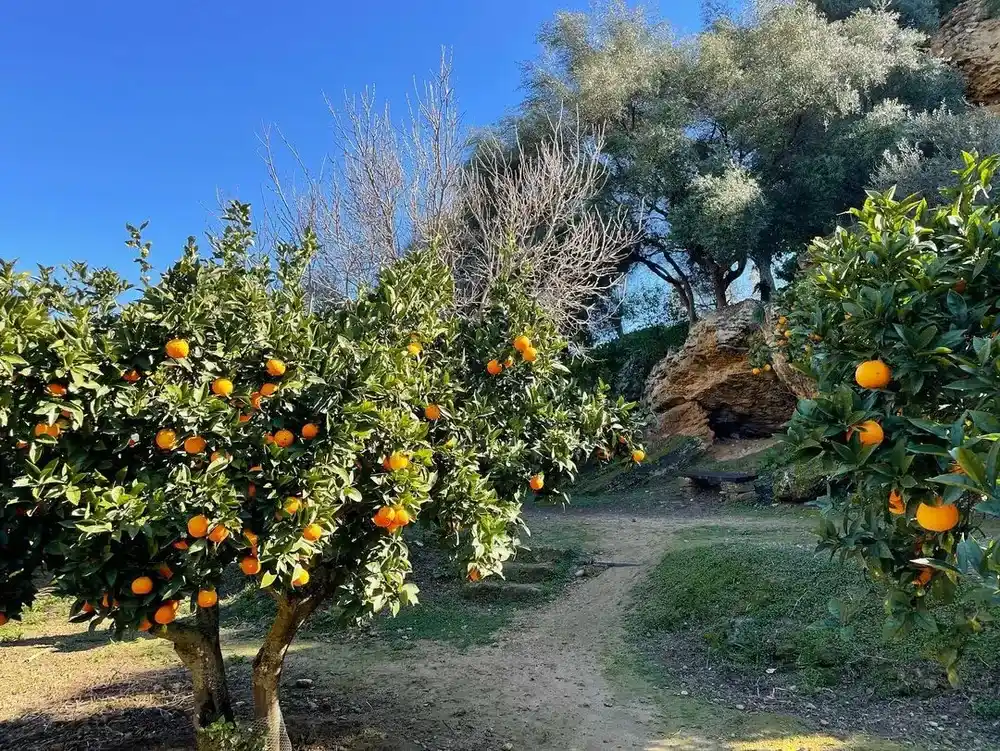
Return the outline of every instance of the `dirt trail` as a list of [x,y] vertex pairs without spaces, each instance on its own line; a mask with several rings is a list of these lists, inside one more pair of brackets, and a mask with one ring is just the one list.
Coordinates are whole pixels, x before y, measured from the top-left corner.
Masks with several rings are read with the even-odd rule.
[[[599,560],[617,564],[597,576],[577,581],[560,598],[545,607],[521,612],[512,626],[501,633],[495,645],[459,650],[436,643],[421,643],[407,659],[367,665],[364,679],[369,694],[380,686],[393,686],[389,700],[404,716],[420,718],[406,728],[406,737],[416,740],[418,748],[453,749],[513,749],[543,751],[589,751],[599,749],[729,748],[690,737],[681,746],[664,739],[655,704],[643,695],[626,696],[605,677],[603,666],[609,652],[622,642],[624,613],[634,586],[656,565],[681,530],[709,523],[718,524],[718,518],[641,518],[605,514],[597,515],[569,515],[556,523],[577,525],[589,536],[602,542]],[[773,519],[747,519],[744,526],[773,527]]]

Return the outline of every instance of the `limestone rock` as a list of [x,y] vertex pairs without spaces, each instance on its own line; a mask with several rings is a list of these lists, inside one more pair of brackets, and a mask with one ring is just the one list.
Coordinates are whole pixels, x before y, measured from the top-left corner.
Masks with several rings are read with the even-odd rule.
[[989,17],[983,0],[963,0],[943,19],[940,27],[931,40],[931,51],[961,71],[967,80],[966,93],[970,101],[984,105],[995,111],[1000,111],[1000,16]]
[[754,377],[748,359],[753,336],[759,332],[763,308],[757,300],[747,300],[708,315],[692,327],[684,346],[666,357],[654,367],[647,382],[644,401],[655,417],[652,436],[663,438],[673,435],[691,435],[712,443],[716,437],[761,437],[779,432],[794,410],[797,397],[772,371]]

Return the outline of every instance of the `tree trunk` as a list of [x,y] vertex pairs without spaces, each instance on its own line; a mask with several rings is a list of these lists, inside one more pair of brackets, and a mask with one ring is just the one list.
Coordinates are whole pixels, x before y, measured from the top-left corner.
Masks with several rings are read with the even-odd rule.
[[321,596],[316,595],[293,601],[278,595],[278,612],[266,637],[253,662],[252,690],[253,694],[255,717],[258,721],[266,724],[266,747],[269,751],[282,748],[281,743],[286,736],[281,715],[279,691],[284,659],[288,649],[299,627],[323,600]]
[[775,288],[775,281],[774,279],[771,258],[769,257],[755,262],[760,279],[759,285],[761,302],[767,303],[771,301]]
[[711,278],[716,308],[720,310],[728,306],[727,292],[728,284],[726,277],[726,270],[716,263],[712,263],[711,270]]
[[197,608],[192,624],[189,619],[175,623],[157,631],[156,635],[172,642],[176,653],[191,674],[193,686],[194,702],[193,723],[200,748],[204,744],[199,731],[220,719],[230,722],[234,720],[219,637],[219,625],[218,608]]

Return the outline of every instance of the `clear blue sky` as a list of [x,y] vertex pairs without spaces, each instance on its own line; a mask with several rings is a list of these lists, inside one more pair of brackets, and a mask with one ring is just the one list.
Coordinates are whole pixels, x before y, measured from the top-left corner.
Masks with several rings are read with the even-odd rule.
[[[0,257],[55,265],[75,258],[133,275],[130,253],[122,245],[125,221],[152,220],[147,236],[154,242],[154,262],[160,269],[174,258],[189,233],[202,237],[219,192],[256,203],[266,178],[256,139],[265,124],[276,123],[316,165],[326,151],[330,125],[322,94],[338,100],[345,90],[359,91],[371,83],[401,111],[405,93],[436,66],[442,45],[453,48],[456,88],[467,124],[488,125],[519,101],[520,64],[535,57],[537,28],[559,9],[587,9],[587,0],[366,0],[350,2],[299,0],[283,3],[177,0],[162,2],[49,0],[45,2],[5,2],[0,12],[0,231]],[[691,31],[698,26],[700,0],[664,0],[661,12],[680,29]]]

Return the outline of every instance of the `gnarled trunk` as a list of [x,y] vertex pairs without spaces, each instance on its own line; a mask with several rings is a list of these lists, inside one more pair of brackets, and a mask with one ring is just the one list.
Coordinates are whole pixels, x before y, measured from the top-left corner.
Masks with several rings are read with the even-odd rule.
[[286,653],[299,627],[322,601],[322,593],[316,592],[301,599],[290,599],[278,596],[278,613],[253,663],[252,689],[256,721],[266,724],[266,747],[268,751],[283,748],[282,744],[287,738],[280,709],[280,680]]
[[157,636],[171,641],[178,656],[191,673],[194,697],[194,708],[193,721],[200,748],[203,744],[200,730],[222,718],[231,723],[234,719],[219,638],[219,616],[217,607],[197,609],[193,622],[189,620],[177,622],[155,632]]

